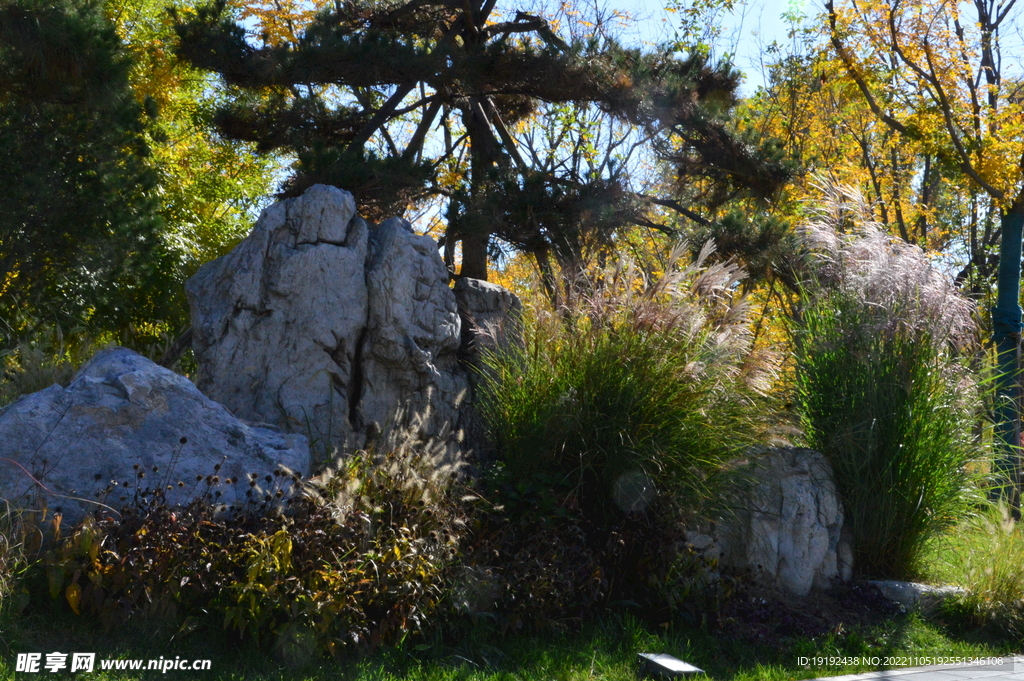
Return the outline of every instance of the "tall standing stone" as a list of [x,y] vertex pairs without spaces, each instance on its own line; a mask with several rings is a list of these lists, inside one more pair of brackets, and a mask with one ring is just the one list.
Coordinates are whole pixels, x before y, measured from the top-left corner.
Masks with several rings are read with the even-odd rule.
[[389,423],[399,409],[428,417],[422,426],[422,436],[438,435],[447,423],[453,429],[458,426],[459,404],[466,396],[468,385],[465,369],[459,365],[460,321],[455,297],[448,285],[449,276],[432,238],[415,234],[410,224],[399,218],[390,218],[373,230],[366,271],[369,305],[365,343],[362,355],[363,389],[358,409],[360,423],[372,431],[378,431]]
[[334,187],[315,185],[300,197],[278,203],[266,210],[249,236],[229,254],[203,266],[186,286],[192,311],[198,387],[241,418],[268,422],[310,436],[312,449],[321,457],[365,446],[388,426],[418,424],[420,437],[457,436],[469,387],[468,372],[459,359],[461,321],[449,277],[433,238],[416,234],[408,222],[394,217],[375,227],[356,216],[352,195]]
[[272,423],[289,431],[309,434],[312,449],[323,455],[350,442],[359,445],[352,418],[358,393],[357,356],[367,317],[367,289],[364,271],[369,231],[366,223],[356,216],[353,196],[334,187],[316,185],[299,197],[280,202],[265,210],[249,236],[230,253],[203,266],[186,284],[194,331],[193,346],[198,366],[197,385],[208,396],[229,408],[239,418]]
[[748,481],[735,514],[717,528],[718,541],[722,549],[721,566],[752,573],[754,578],[799,596],[807,595],[813,588],[824,589],[834,582],[850,580],[852,573],[852,552],[843,530],[844,517],[842,504],[834,482],[831,466],[822,454],[813,450],[781,448],[768,450],[756,458],[747,476]]

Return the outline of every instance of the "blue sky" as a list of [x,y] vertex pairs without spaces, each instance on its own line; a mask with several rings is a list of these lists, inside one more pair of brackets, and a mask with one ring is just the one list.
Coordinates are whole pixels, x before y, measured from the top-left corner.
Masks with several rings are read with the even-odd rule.
[[[785,43],[789,27],[782,15],[789,10],[809,15],[814,14],[818,9],[806,0],[737,0],[735,11],[721,15],[723,45],[719,53],[734,52],[736,66],[746,74],[747,79],[742,90],[744,95],[751,95],[764,80],[758,67],[763,47],[775,40]],[[627,30],[623,38],[653,43],[671,36],[677,21],[677,16],[664,10],[665,0],[607,0],[606,7],[625,11],[639,20],[636,27]]]

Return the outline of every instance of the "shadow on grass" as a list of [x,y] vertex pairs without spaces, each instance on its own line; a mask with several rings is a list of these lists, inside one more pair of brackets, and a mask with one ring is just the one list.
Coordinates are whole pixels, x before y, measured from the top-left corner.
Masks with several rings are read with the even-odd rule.
[[[334,679],[342,681],[468,681],[559,680],[631,681],[637,678],[637,652],[662,652],[683,659],[705,670],[716,681],[782,681],[873,670],[879,668],[863,662],[869,658],[937,656],[985,656],[1006,654],[1020,649],[1014,642],[951,637],[947,631],[912,614],[870,626],[808,639],[786,639],[768,644],[735,639],[727,631],[668,624],[648,625],[627,613],[614,612],[584,625],[578,632],[546,635],[504,635],[492,626],[462,627],[459,634],[437,635],[433,640],[411,639],[397,647],[382,649],[367,657],[324,659],[302,654],[301,645],[288,650],[236,640],[210,623],[185,636],[175,636],[173,628],[138,621],[108,632],[80,617],[54,608],[53,612],[31,614],[7,621],[0,631],[0,679],[12,679],[17,652],[51,653],[95,652],[98,659],[154,659],[211,660],[210,671],[98,671],[87,678],[103,681],[120,681],[155,678],[192,678],[207,681],[314,681]],[[801,666],[800,657],[859,658],[859,664],[831,663]]]

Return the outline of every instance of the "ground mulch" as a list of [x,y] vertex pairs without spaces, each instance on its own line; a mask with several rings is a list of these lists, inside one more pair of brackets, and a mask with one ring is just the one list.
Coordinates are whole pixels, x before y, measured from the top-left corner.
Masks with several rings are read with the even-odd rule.
[[804,598],[786,594],[780,590],[751,585],[739,585],[718,614],[716,620],[708,623],[712,628],[727,631],[733,636],[761,644],[773,644],[789,638],[816,638],[830,633],[840,635],[865,627],[869,627],[900,616],[904,611],[902,607],[885,598],[875,586],[865,583],[853,583],[834,587],[830,590],[814,592]]

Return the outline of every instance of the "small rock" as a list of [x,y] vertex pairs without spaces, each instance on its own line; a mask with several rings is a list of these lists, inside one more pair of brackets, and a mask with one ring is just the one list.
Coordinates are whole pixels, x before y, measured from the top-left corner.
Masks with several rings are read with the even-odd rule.
[[943,601],[952,596],[961,595],[967,592],[963,588],[954,586],[934,586],[912,582],[893,580],[877,580],[868,582],[877,588],[888,599],[903,606],[908,611],[920,610],[925,615],[932,614]]
[[714,539],[709,535],[697,533],[693,533],[691,534],[687,534],[687,540],[689,547],[698,552],[704,552],[714,547]]

